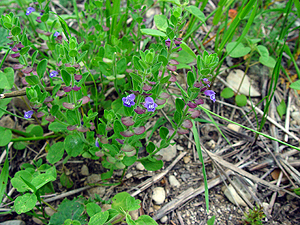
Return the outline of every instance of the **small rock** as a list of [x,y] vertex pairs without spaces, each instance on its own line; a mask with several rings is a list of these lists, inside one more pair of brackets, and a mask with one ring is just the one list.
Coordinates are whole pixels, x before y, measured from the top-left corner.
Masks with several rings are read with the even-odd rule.
[[88,176],[89,175],[89,171],[87,166],[85,165],[83,165],[81,169],[81,174],[84,176]]
[[141,171],[145,170],[145,168],[142,163],[138,162],[136,166],[136,169]]
[[[162,149],[157,153],[163,157],[162,160],[169,161],[173,160],[172,159],[176,157],[177,152],[177,148],[176,144],[175,144],[172,146],[171,144],[167,147]],[[175,143],[174,141],[171,141],[171,143]]]
[[158,205],[153,205],[153,209],[156,211],[160,209],[162,207]]
[[154,208],[153,207],[149,207],[149,208],[148,212],[151,213],[155,212],[154,211]]
[[11,221],[7,221],[0,223],[0,225],[26,225],[24,221],[20,220],[9,220]]
[[[236,90],[238,89],[243,78],[244,74],[245,73],[241,70],[237,69],[236,70],[232,70],[229,74],[226,79],[227,83],[231,86]],[[261,95],[250,83],[250,79],[246,74],[245,76],[242,85],[241,85],[239,93],[248,96],[250,95],[252,97],[257,97]],[[250,89],[250,93],[249,91]]]
[[211,109],[211,107],[207,104],[205,103],[201,106],[210,111]]
[[131,211],[129,213],[131,217],[133,220],[137,220],[139,216],[138,208],[137,210]]
[[161,224],[162,223],[166,223],[168,221],[168,217],[166,215],[164,216],[160,219]]
[[9,128],[13,129],[15,124],[15,122],[11,119],[10,115],[6,115],[8,116],[3,116],[0,121],[0,126],[7,128]]
[[32,220],[37,224],[44,224],[41,220],[35,217],[33,217]]
[[209,149],[214,149],[216,146],[216,142],[215,141],[211,139],[211,140],[205,143],[205,146]]
[[55,213],[57,212],[55,211],[51,208],[49,207],[45,207],[45,211],[47,214],[47,215],[51,216]]
[[169,177],[169,182],[171,186],[179,188],[180,187],[180,183],[176,178],[175,176],[171,175]]
[[[94,198],[95,196],[95,194],[97,194],[101,197],[103,197],[106,192],[106,188],[102,186],[98,186],[87,190],[88,193],[91,198]],[[87,183],[92,183],[90,184],[96,183],[101,180],[101,178],[99,174],[93,174],[87,177]]]
[[182,145],[177,145],[177,150],[181,151],[184,150],[184,147],[180,146]]
[[240,132],[240,126],[239,126],[235,124],[230,123],[230,124],[227,125],[227,129],[228,128],[237,132]]
[[295,120],[298,125],[300,125],[300,112],[296,111],[296,112],[291,113],[292,118]]
[[157,187],[153,189],[152,199],[154,200],[155,204],[160,205],[163,203],[166,197],[166,193],[164,189],[165,188],[159,187]]
[[128,173],[124,176],[128,179],[130,178],[134,175],[132,173]]
[[183,160],[185,164],[189,163],[191,159],[189,158],[191,157],[186,156],[182,158],[184,159]]

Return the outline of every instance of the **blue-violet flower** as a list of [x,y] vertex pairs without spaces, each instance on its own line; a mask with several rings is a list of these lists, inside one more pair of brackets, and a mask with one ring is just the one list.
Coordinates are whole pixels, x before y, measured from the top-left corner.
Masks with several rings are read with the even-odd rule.
[[154,112],[156,107],[159,106],[153,101],[152,97],[146,97],[145,100],[144,107],[147,108],[148,111]]
[[53,35],[54,37],[58,37],[60,34],[57,30]]
[[215,102],[216,98],[215,100],[215,95],[216,93],[214,91],[210,90],[205,90],[204,93],[205,95],[209,96],[212,101]]
[[123,105],[127,107],[131,107],[131,106],[135,105],[134,99],[135,101],[135,95],[133,94],[128,95],[127,97],[123,97],[122,99],[123,103]]
[[58,72],[57,71],[54,71],[50,72],[49,76],[52,78],[57,76],[58,74]]
[[28,15],[35,11],[36,10],[32,7],[28,7],[26,11],[26,15]]
[[25,111],[24,114],[24,118],[27,119],[31,118],[34,112],[35,111],[31,110],[29,111]]

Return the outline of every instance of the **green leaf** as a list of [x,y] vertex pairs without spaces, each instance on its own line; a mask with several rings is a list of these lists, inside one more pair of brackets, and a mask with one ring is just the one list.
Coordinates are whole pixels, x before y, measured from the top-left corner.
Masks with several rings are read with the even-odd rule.
[[12,137],[12,131],[3,127],[0,126],[0,146],[5,146],[11,141]]
[[147,35],[158,37],[166,37],[166,34],[158,30],[150,29],[141,29],[142,34]]
[[69,131],[67,129],[67,125],[62,124],[58,122],[53,122],[49,125],[48,129],[54,132],[65,132]]
[[73,220],[77,220],[81,222],[81,224],[87,224],[87,217],[85,213],[83,213],[85,209],[83,202],[83,201],[87,201],[81,198],[74,198],[72,201],[66,198],[62,201],[62,202],[58,207],[58,212],[55,213],[51,216],[50,221],[50,225],[64,224],[64,220],[72,218]]
[[259,62],[264,65],[270,68],[274,68],[276,64],[276,61],[273,57],[269,56],[268,57],[260,56],[259,58]]
[[14,83],[14,72],[13,68],[8,67],[4,69],[4,72],[1,72],[0,70],[0,89],[11,89],[13,87]]
[[43,22],[45,22],[49,19],[49,15],[47,12],[45,15],[44,13],[41,17],[41,21]]
[[225,98],[226,99],[230,98],[234,96],[234,94],[233,90],[230,88],[227,87],[223,89],[221,93],[221,97]]
[[167,27],[168,29],[167,17],[164,15],[155,15],[154,17],[154,21],[157,28],[158,29],[162,31],[166,32]]
[[27,180],[29,183],[32,179],[32,177],[31,173],[26,170],[20,170],[22,171],[18,171],[11,180],[11,182],[14,188],[16,188],[18,192],[24,192],[28,190],[28,185],[20,178],[22,175],[22,178]]
[[163,166],[163,161],[161,160],[157,160],[154,158],[152,158],[151,161],[148,159],[141,160],[141,162],[144,166],[146,170],[151,171],[156,171],[162,168]]
[[131,211],[135,210],[140,208],[140,205],[141,201],[136,199],[126,192],[122,192],[117,194],[112,198],[112,203],[111,207],[116,210],[120,213],[123,214],[124,212]]
[[148,153],[152,153],[156,148],[155,144],[153,142],[149,142],[149,143],[146,148],[146,150]]
[[182,42],[180,45],[181,48],[191,56],[195,59],[197,58],[195,54],[192,50],[186,43]]
[[73,134],[75,135],[70,135],[65,138],[64,143],[66,151],[70,156],[75,157],[77,156],[83,151],[84,143],[80,137],[79,135]]
[[227,44],[226,49],[227,52],[231,54],[228,54],[233,58],[237,58],[242,57],[249,53],[251,50],[251,48],[249,47],[243,47],[245,46],[241,43],[239,43],[236,47],[237,42],[231,42]]
[[262,45],[258,45],[257,47],[258,53],[259,51],[260,56],[265,57],[269,58],[267,57],[269,57],[269,53],[268,49],[264,46]]
[[93,202],[89,203],[86,205],[86,210],[89,216],[92,217],[96,214],[102,211],[100,206]]
[[247,105],[247,98],[246,96],[242,94],[243,95],[236,95],[235,97],[235,101],[237,105],[237,106],[242,107]]
[[193,87],[195,80],[194,74],[190,71],[188,71],[187,76],[187,82],[189,87]]
[[36,204],[37,200],[37,196],[34,194],[27,193],[22,196],[17,197],[14,204],[15,209],[16,213],[20,214],[23,213],[27,212],[34,208]]
[[61,185],[67,188],[71,188],[73,186],[73,182],[71,178],[67,175],[64,173],[60,176],[60,181]]
[[106,222],[109,217],[109,212],[107,211],[103,211],[105,212],[100,212],[91,217],[90,221],[89,221],[88,225],[102,225]]
[[300,90],[300,80],[296,80],[298,81],[292,83],[290,86],[290,88],[297,90]]
[[26,148],[27,144],[27,143],[20,141],[19,142],[15,142],[13,146],[16,150],[22,150]]
[[140,206],[141,201],[138,199],[133,198],[135,197],[130,196],[126,198],[126,206],[128,211],[133,211],[138,209],[142,206]]
[[50,148],[46,157],[46,159],[47,159],[49,163],[54,164],[60,160],[62,159],[64,152],[64,142],[58,142],[54,144],[53,144]]
[[18,26],[14,27],[11,31],[12,35],[15,36],[19,35],[21,32],[21,28]]
[[287,114],[286,113],[286,104],[284,100],[282,99],[280,103],[277,107],[277,111],[281,119],[282,119],[283,115]]
[[2,202],[2,198],[3,199],[7,184],[8,180],[9,170],[9,164],[8,157],[6,157],[5,162],[2,169],[0,177],[0,202]]
[[65,82],[66,86],[69,86],[71,81],[71,76],[66,70],[62,69],[61,72],[62,77],[64,82]]
[[181,112],[182,112],[183,109],[185,105],[184,101],[181,99],[177,98],[175,101],[176,111]]
[[201,10],[195,6],[192,5],[185,8],[185,9],[197,18],[202,22],[205,23],[205,14],[204,16],[203,12],[199,11]]
[[38,76],[34,75],[29,75],[31,76],[26,76],[25,78],[26,82],[30,85],[35,85],[39,83],[39,79]]
[[44,60],[40,61],[37,67],[37,73],[40,79],[44,76],[47,66],[48,60],[46,59],[42,59]]
[[44,174],[40,174],[32,179],[31,183],[37,190],[39,189],[43,186],[49,182],[55,181],[56,179],[56,178],[49,174],[43,173]]
[[162,139],[166,139],[168,134],[169,134],[169,130],[165,127],[160,127],[159,134],[161,138]]
[[147,215],[143,215],[141,216],[136,220],[135,221],[136,225],[158,225],[156,221],[149,216]]
[[30,134],[32,136],[37,136],[35,137],[43,136],[44,132],[43,133],[43,128],[41,126],[33,124],[31,124],[27,127],[26,128],[26,133]]
[[215,219],[215,215],[213,216],[207,221],[207,225],[214,225]]
[[22,55],[25,55],[27,53],[29,53],[27,52],[31,49],[30,48],[29,46],[22,48],[19,53]]

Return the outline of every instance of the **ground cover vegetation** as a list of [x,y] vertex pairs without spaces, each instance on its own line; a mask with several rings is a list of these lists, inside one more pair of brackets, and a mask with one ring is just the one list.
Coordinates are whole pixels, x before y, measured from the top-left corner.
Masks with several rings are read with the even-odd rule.
[[[203,177],[206,210],[209,211],[209,190],[203,154],[213,157],[202,145],[199,124],[212,123],[227,143],[232,146],[224,132],[219,121],[237,125],[253,134],[252,146],[264,139],[288,149],[300,150],[297,135],[285,130],[286,136],[293,136],[289,140],[264,132],[271,111],[283,119],[288,112],[288,98],[284,98],[274,107],[276,91],[281,81],[297,103],[300,77],[298,57],[300,53],[299,32],[300,0],[289,1],[225,0],[218,1],[142,0],[87,1],[65,0],[57,1],[5,0],[0,2],[0,47],[1,51],[0,78],[0,118],[8,116],[25,125],[18,128],[0,126],[1,165],[0,186],[1,213],[6,214],[14,213],[25,214],[38,218],[43,224],[157,224],[156,220],[145,213],[134,220],[129,212],[141,208],[141,201],[126,192],[115,193],[109,201],[97,196],[88,199],[76,195],[69,199],[65,198],[56,209],[45,200],[45,195],[59,191],[55,182],[59,182],[61,188],[71,189],[76,181],[68,173],[68,161],[77,158],[100,163],[102,168],[101,180],[89,186],[121,186],[128,169],[139,161],[147,171],[160,171],[165,162],[159,152],[174,143],[174,139],[191,133]],[[256,65],[269,70],[265,76],[267,83],[265,97],[252,96],[253,89],[250,85],[245,93],[241,91],[243,82],[238,83],[238,88],[229,85],[221,90],[216,85],[221,82],[218,77],[227,69],[244,68],[242,80],[246,79],[247,72]],[[213,105],[224,99],[239,108],[250,106],[247,115],[255,115],[256,125],[252,127],[237,122],[203,106],[208,104]],[[259,203],[245,217],[243,224],[261,224],[266,215]],[[16,158],[26,152],[29,147],[37,156],[18,166],[13,172],[10,168]],[[25,108],[12,107],[12,101],[17,98],[24,102]],[[299,177],[291,177],[296,183],[290,191],[298,194]],[[50,216],[45,212],[45,205],[57,212]],[[145,16],[151,9],[158,9],[158,13],[150,17]],[[104,203],[111,204],[111,208],[105,211],[99,206]],[[198,33],[202,28],[206,34],[200,39]],[[154,142],[152,138],[155,134],[160,143]],[[227,61],[231,61],[231,65],[224,70]],[[206,223],[214,224],[214,216]],[[180,74],[184,74],[184,80],[179,80]],[[257,112],[258,107],[262,108],[260,116]],[[210,4],[216,4],[212,11]],[[150,126],[148,121],[154,121]]]

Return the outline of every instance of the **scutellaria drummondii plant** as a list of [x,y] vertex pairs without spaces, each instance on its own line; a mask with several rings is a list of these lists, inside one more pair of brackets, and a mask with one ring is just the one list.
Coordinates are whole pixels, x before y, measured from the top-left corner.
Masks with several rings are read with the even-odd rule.
[[[10,90],[17,87],[10,78],[16,72],[22,72],[21,86],[25,88],[29,104],[23,114],[23,118],[32,122],[24,137],[12,139],[12,133],[8,128],[0,131],[10,139],[3,146],[7,145],[11,140],[15,142],[14,147],[20,150],[26,148],[26,142],[36,140],[48,140],[46,161],[43,165],[42,160],[33,161],[34,165],[24,165],[21,169],[10,181],[21,195],[15,199],[14,210],[18,213],[27,213],[35,207],[37,201],[44,203],[42,196],[49,189],[53,190],[53,183],[60,172],[60,183],[69,189],[73,183],[64,165],[59,172],[55,164],[60,162],[64,164],[73,157],[80,157],[99,161],[106,172],[101,174],[102,185],[115,185],[120,184],[128,168],[137,161],[141,162],[147,171],[155,171],[163,168],[163,161],[158,152],[169,145],[176,135],[183,135],[189,133],[195,119],[200,116],[201,105],[204,104],[204,97],[208,97],[210,101],[215,102],[217,94],[212,89],[212,83],[215,76],[215,70],[219,65],[219,58],[216,53],[203,52],[196,55],[183,37],[187,19],[192,16],[200,24],[205,24],[206,19],[202,11],[187,2],[169,1],[174,5],[167,15],[154,15],[154,21],[157,29],[150,29],[145,26],[144,16],[152,4],[140,0],[128,1],[124,11],[120,12],[121,1],[114,1],[112,5],[107,1],[86,1],[81,12],[74,3],[74,20],[78,22],[76,29],[66,24],[68,19],[50,8],[51,1],[39,0],[24,6],[23,1],[19,0],[18,4],[23,12],[22,20],[11,12],[1,15],[1,26],[8,31],[8,45],[6,57],[14,58],[16,62],[12,68],[5,68],[4,73],[8,79],[5,89]],[[128,224],[133,224],[128,212],[139,208],[139,202],[125,193],[119,193],[113,200],[111,214],[107,215],[89,201],[83,203],[92,207],[97,213],[87,212],[91,222],[99,216],[107,217],[103,224],[107,224],[120,214]],[[149,127],[145,126],[151,118],[157,119],[158,112],[165,107],[169,107],[171,96],[175,96],[175,108],[167,113],[169,125],[160,125],[158,130],[161,141],[159,145],[155,145],[151,140],[145,141],[148,131],[154,132],[157,126]],[[188,84],[184,87],[177,81],[177,71],[183,68],[189,68],[186,79]],[[124,170],[118,182],[113,184],[109,182],[116,170]],[[167,90],[171,86],[179,87],[180,95],[174,95]],[[43,128],[53,132],[55,140],[43,135]],[[134,203],[126,205],[123,201],[121,210],[117,206],[124,198]],[[155,223],[150,217],[140,217],[140,221]],[[142,157],[139,153],[141,147],[145,147],[147,154]],[[113,90],[114,98],[107,98],[107,90]],[[195,66],[188,65],[188,57],[195,61]],[[131,25],[126,24],[128,17],[132,18]],[[23,205],[23,201],[29,201],[33,204]],[[85,218],[78,216],[78,221]],[[43,212],[42,206],[37,209]],[[47,216],[42,220],[46,222]]]

